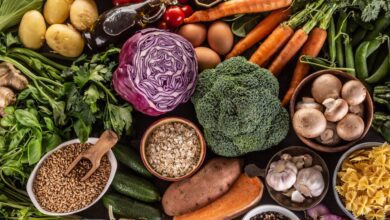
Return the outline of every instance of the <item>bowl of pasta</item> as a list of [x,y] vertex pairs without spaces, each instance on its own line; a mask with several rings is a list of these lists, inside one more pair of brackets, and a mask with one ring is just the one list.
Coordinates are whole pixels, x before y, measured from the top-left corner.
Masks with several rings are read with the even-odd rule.
[[390,147],[389,143],[367,142],[354,146],[342,155],[336,166],[333,178],[333,185],[335,198],[338,204],[345,214],[352,219],[388,219],[390,215]]

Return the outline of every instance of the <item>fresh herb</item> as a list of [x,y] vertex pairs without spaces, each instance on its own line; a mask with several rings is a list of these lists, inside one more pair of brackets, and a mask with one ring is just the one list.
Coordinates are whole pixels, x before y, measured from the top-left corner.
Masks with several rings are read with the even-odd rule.
[[354,8],[358,8],[361,12],[361,17],[364,22],[367,22],[375,20],[378,18],[382,10],[386,13],[390,13],[390,1],[388,0],[333,0],[331,1],[337,4],[342,8],[345,7]]
[[263,17],[263,15],[261,14],[249,14],[238,18],[239,19],[234,20],[232,24],[232,30],[233,34],[239,37],[245,37],[247,33],[255,27]]
[[25,13],[30,10],[38,10],[42,7],[43,3],[43,0],[0,0],[0,31],[2,31],[19,23]]

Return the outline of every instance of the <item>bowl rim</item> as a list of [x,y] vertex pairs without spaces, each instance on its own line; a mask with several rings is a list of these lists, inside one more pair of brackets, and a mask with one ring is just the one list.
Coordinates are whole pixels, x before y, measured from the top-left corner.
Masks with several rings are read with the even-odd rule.
[[[268,193],[273,200],[281,206],[291,210],[298,211],[303,211],[311,208],[321,203],[321,202],[325,197],[329,189],[331,177],[328,166],[327,165],[323,158],[317,153],[313,150],[304,146],[290,146],[282,149],[274,154],[268,162],[266,167],[264,171],[265,186],[266,186]],[[305,208],[297,208],[284,206],[279,200],[277,200],[271,191],[272,189],[268,184],[266,180],[267,173],[269,169],[271,163],[275,161],[276,156],[287,150],[295,149],[298,148],[307,151],[306,153],[314,155],[319,158],[319,163],[322,164],[323,173],[326,173],[328,178],[328,182],[324,180],[325,186],[324,190],[319,197],[315,197],[319,199],[318,200],[318,201],[312,203],[309,207]]]
[[[297,136],[303,143],[311,148],[321,152],[330,153],[334,153],[344,151],[355,145],[364,138],[367,134],[371,126],[373,120],[373,116],[374,110],[372,98],[368,90],[365,92],[367,93],[366,98],[364,102],[365,110],[365,117],[368,117],[363,119],[365,123],[365,128],[362,135],[357,139],[353,141],[346,143],[342,145],[329,146],[318,143],[302,136],[296,133],[293,127],[294,132]],[[289,103],[290,117],[292,119],[294,115],[295,111],[295,106],[302,91],[303,87],[307,86],[307,84],[315,79],[321,75],[326,74],[331,74],[335,76],[340,79],[357,80],[361,81],[353,76],[345,72],[338,70],[325,69],[323,70],[317,71],[309,75],[302,80],[297,87],[294,92]]]
[[298,216],[294,213],[286,208],[282,206],[275,205],[269,204],[263,204],[265,205],[260,205],[252,209],[248,212],[247,212],[243,218],[243,220],[250,220],[250,218],[265,211],[265,212],[270,211],[279,212],[279,213],[284,215],[292,220],[299,220]]
[[[140,153],[142,161],[145,166],[148,170],[150,172],[155,176],[160,179],[167,181],[179,181],[191,176],[198,170],[199,170],[205,159],[206,151],[207,151],[206,147],[206,143],[202,133],[198,127],[194,123],[187,119],[180,117],[167,117],[160,119],[151,124],[143,134],[141,139],[140,146]],[[182,176],[173,178],[174,177],[167,177],[162,175],[158,173],[151,167],[146,158],[145,150],[146,148],[146,143],[151,133],[158,127],[164,124],[170,122],[179,122],[187,125],[194,129],[198,137],[200,144],[200,154],[199,159],[194,169],[186,174]]]
[[365,142],[357,144],[344,153],[341,156],[338,161],[334,170],[333,176],[332,179],[333,192],[336,202],[340,208],[348,217],[352,219],[356,219],[356,218],[351,212],[346,209],[342,200],[339,194],[336,189],[337,179],[337,174],[339,171],[341,167],[341,165],[348,156],[352,153],[358,150],[367,148],[371,148],[373,147],[382,145],[384,143],[378,142]]
[[[29,177],[26,188],[28,194],[34,206],[42,213],[46,215],[55,216],[62,216],[71,215],[85,210],[89,208],[99,201],[103,195],[107,192],[114,178],[115,174],[117,170],[117,161],[114,154],[110,149],[107,154],[111,167],[111,171],[109,177],[106,184],[104,188],[98,197],[92,202],[88,205],[78,210],[73,211],[64,213],[59,213],[48,211],[41,207],[37,199],[33,190],[33,184],[38,170],[41,165],[46,158],[56,151],[68,145],[82,142],[78,139],[73,139],[62,143],[50,151],[45,154],[35,166],[32,172]],[[87,143],[95,144],[99,138],[89,137],[86,142]]]

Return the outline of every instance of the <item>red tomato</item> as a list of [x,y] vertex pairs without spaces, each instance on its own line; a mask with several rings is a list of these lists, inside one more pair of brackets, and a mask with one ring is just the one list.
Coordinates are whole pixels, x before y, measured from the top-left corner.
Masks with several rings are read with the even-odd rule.
[[180,7],[176,6],[171,6],[166,10],[163,18],[167,23],[169,27],[174,28],[178,27],[179,26],[183,23],[185,16],[184,12],[183,11]]
[[185,5],[181,7],[181,8],[185,15],[185,17],[188,17],[192,15],[193,11],[190,5]]
[[133,3],[138,3],[144,1],[142,0],[112,0],[113,4],[116,6],[117,6]]
[[168,25],[166,21],[161,20],[158,24],[158,28],[161,29],[169,29]]
[[178,3],[182,5],[185,5],[189,2],[186,0],[178,0]]

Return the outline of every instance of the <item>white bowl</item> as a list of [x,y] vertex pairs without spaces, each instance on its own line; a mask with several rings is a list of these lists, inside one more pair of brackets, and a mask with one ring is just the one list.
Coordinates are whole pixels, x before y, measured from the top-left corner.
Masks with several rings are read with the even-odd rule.
[[384,143],[376,142],[364,142],[366,143],[361,143],[351,148],[342,155],[339,160],[334,171],[332,183],[333,183],[333,191],[336,201],[338,205],[347,216],[351,219],[356,219],[352,213],[348,210],[345,207],[344,203],[340,197],[340,196],[336,189],[337,181],[338,180],[337,175],[340,169],[342,164],[347,157],[354,152],[361,149],[370,148],[381,145]]
[[[114,178],[117,168],[117,161],[113,153],[110,149],[107,153],[108,158],[111,166],[111,170],[109,178],[106,185],[100,195],[90,204],[83,208],[71,212],[61,213],[51,212],[46,210],[42,208],[38,202],[36,197],[33,191],[33,183],[38,169],[44,160],[50,155],[54,152],[63,147],[67,146],[71,144],[80,143],[79,139],[74,139],[65,142],[61,144],[54,149],[47,153],[43,156],[35,167],[30,176],[28,180],[27,187],[27,192],[35,207],[42,213],[46,215],[57,216],[62,216],[71,215],[82,211],[87,209],[96,203],[105,193],[108,189]],[[98,140],[98,138],[88,138],[87,143],[95,144]]]
[[287,209],[280,206],[274,205],[262,205],[253,209],[249,212],[243,217],[243,220],[250,220],[250,218],[258,214],[271,211],[279,213],[291,219],[292,220],[299,220],[299,219],[294,213]]

